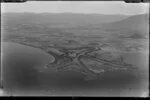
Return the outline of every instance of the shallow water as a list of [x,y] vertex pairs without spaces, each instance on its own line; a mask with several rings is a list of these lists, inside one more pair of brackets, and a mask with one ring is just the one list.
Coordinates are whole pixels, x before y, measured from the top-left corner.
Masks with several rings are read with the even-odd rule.
[[2,59],[3,77],[4,90],[10,94],[13,95],[68,95],[89,96],[139,96],[146,92],[147,92],[148,86],[148,69],[148,57],[147,55],[139,54],[126,54],[126,61],[133,64],[137,65],[138,68],[139,66],[140,72],[143,74],[139,74],[139,72],[134,72],[118,71],[106,73],[102,74],[100,79],[93,80],[89,81],[84,81],[84,77],[81,73],[70,71],[61,72],[57,72],[53,69],[45,69],[44,70],[43,65],[53,59],[52,58],[52,57],[43,51],[38,49],[14,43],[3,43]]

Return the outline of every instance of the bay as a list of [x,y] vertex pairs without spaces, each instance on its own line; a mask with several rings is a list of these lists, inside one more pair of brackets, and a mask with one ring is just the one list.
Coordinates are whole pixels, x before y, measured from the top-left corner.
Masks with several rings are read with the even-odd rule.
[[111,72],[102,74],[100,79],[88,81],[85,81],[84,78],[85,76],[78,72],[72,71],[56,72],[55,69],[50,68],[46,70],[43,66],[47,63],[53,59],[50,55],[39,49],[15,43],[5,42],[2,47],[2,65],[3,79],[4,89],[8,92],[13,95],[49,95],[74,95],[83,96],[81,95],[88,96],[90,95],[93,96],[135,96],[140,95],[145,92],[147,92],[148,87],[147,82],[148,84],[148,70],[147,72],[148,66],[148,59],[147,61],[148,56],[147,55],[137,54],[127,54],[126,57],[126,61],[130,63],[133,63],[139,67],[141,71],[141,73],[145,73],[147,74],[142,74],[126,72],[122,71],[116,72]]

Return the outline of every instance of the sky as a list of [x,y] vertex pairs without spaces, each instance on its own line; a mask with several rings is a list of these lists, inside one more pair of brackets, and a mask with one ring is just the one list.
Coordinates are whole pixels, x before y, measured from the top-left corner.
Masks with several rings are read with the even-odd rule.
[[46,2],[40,1],[37,2],[33,1],[29,1],[31,2],[19,3],[2,3],[1,6],[1,11],[2,13],[7,12],[28,12],[41,13],[45,12],[54,13],[88,13],[105,14],[122,14],[133,15],[147,13],[149,12],[149,7],[148,3],[127,3],[119,1],[106,1],[108,2],[100,1],[48,1],[50,2],[44,1]]

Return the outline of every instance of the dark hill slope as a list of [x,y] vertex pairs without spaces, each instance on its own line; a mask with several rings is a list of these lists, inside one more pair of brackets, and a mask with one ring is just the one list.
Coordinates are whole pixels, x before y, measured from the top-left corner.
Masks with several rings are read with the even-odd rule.
[[99,26],[107,30],[118,31],[122,33],[127,33],[127,32],[142,34],[148,34],[149,26],[149,16],[146,14],[140,14],[142,15],[138,15],[132,16],[126,19],[119,21],[111,23],[104,24],[101,26]]

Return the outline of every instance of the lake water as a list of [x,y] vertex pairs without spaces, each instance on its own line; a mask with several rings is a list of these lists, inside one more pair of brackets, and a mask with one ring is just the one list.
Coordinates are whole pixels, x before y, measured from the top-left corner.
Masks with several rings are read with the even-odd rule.
[[148,55],[146,54],[126,54],[126,60],[127,62],[135,64],[139,68],[140,72],[134,71],[136,72],[124,72],[126,71],[111,72],[102,74],[101,78],[99,79],[87,81],[83,80],[85,76],[80,73],[71,71],[59,72],[60,73],[57,72],[53,69],[44,69],[43,66],[46,63],[52,60],[52,57],[43,51],[39,49],[34,48],[19,44],[5,42],[4,44],[3,42],[2,55],[2,64],[3,86],[5,91],[11,95],[42,95],[46,96],[57,95],[81,96],[141,96],[148,91]]

